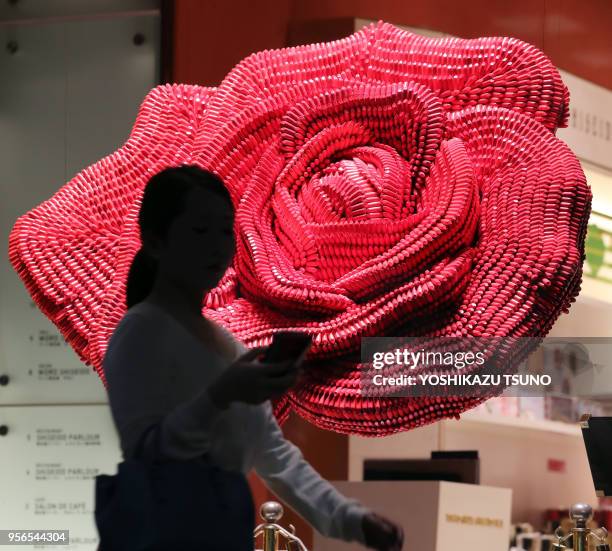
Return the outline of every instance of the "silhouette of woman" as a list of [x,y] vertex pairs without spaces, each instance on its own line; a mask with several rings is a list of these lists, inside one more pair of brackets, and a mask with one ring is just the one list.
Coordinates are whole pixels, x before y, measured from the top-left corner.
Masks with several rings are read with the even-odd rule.
[[[202,315],[203,296],[218,283],[234,256],[234,208],[228,191],[219,177],[193,164],[165,169],[150,178],[144,191],[138,219],[141,235],[142,247],[133,260],[127,283],[127,311],[113,332],[103,361],[112,416],[119,435],[124,458],[131,457],[138,438],[151,423],[161,422],[159,449],[163,455],[176,460],[206,457],[221,468],[240,472],[245,476],[253,467],[266,485],[324,535],[382,550],[402,549],[403,535],[401,528],[358,502],[341,494],[306,461],[297,447],[285,439],[274,416],[270,400],[286,391],[296,382],[300,367],[296,362],[265,364],[258,361],[264,347],[249,350],[225,328]],[[152,439],[148,438],[143,447],[145,454],[152,454]],[[235,504],[236,507],[252,507],[252,503]]]

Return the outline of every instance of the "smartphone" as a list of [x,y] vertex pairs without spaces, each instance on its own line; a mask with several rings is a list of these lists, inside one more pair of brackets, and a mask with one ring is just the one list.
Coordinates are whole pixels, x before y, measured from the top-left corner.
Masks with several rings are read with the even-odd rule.
[[273,334],[273,343],[265,350],[262,362],[281,362],[289,360],[297,362],[301,361],[308,351],[312,343],[312,339],[310,335],[306,333],[298,331],[281,331]]

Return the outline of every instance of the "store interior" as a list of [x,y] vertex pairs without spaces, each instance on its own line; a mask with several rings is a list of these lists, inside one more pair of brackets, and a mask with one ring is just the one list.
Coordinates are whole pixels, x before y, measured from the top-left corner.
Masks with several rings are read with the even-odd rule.
[[[275,0],[221,2],[193,0],[99,0],[83,3],[65,0],[41,1],[13,0],[0,4],[0,32],[5,46],[2,56],[3,89],[0,93],[0,153],[3,169],[2,232],[6,240],[16,217],[45,200],[77,172],[116,149],[127,139],[142,99],[155,85],[172,82],[215,87],[238,61],[255,51],[340,39],[379,19],[428,37],[512,36],[533,44],[549,56],[570,88],[570,123],[556,134],[578,155],[593,195],[582,287],[576,302],[557,321],[548,337],[612,339],[612,47],[612,4],[605,0],[530,0],[487,2],[483,0],[407,2],[391,0]],[[285,436],[301,449],[306,459],[327,479],[357,496],[362,489],[347,484],[376,480],[372,500],[390,514],[436,517],[445,498],[450,504],[446,518],[509,518],[502,530],[508,549],[552,550],[546,537],[566,522],[571,505],[584,502],[594,508],[593,526],[612,527],[612,497],[597,496],[580,421],[584,415],[612,416],[612,371],[596,368],[585,390],[565,359],[553,354],[536,360],[557,363],[568,384],[539,397],[503,396],[491,399],[461,416],[379,438],[342,434],[318,428],[292,412],[282,428]],[[5,258],[1,269],[0,372],[9,382],[0,386],[0,425],[11,427],[0,457],[2,492],[0,514],[19,524],[34,522],[27,506],[65,491],[91,513],[91,478],[85,477],[67,491],[60,478],[38,483],[32,473],[36,468],[24,437],[43,427],[42,419],[54,419],[57,426],[93,427],[105,445],[95,453],[84,449],[78,460],[98,472],[111,471],[119,459],[104,390],[96,374],[82,365],[51,323],[40,314]],[[287,506],[280,524],[293,526],[308,549],[355,549],[321,537],[294,511]],[[406,549],[448,549],[440,522],[430,527],[424,520],[422,534],[406,534]],[[69,517],[82,541],[74,549],[94,549],[95,529],[90,518],[86,514]],[[253,472],[248,478],[256,505],[278,499]],[[438,543],[415,545],[415,541],[438,529]],[[58,448],[56,456],[42,454],[49,465],[73,453]],[[45,369],[61,371],[60,366],[72,369],[75,375],[44,376]],[[461,493],[453,494],[455,486],[432,486],[442,480],[461,484]]]

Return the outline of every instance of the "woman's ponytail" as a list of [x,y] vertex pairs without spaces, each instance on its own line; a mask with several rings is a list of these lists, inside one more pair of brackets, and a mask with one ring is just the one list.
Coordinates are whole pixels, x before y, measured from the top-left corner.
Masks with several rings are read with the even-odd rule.
[[156,276],[157,270],[157,263],[156,259],[147,253],[145,249],[141,247],[134,257],[129,272],[127,280],[126,297],[126,305],[128,309],[145,299],[152,291]]

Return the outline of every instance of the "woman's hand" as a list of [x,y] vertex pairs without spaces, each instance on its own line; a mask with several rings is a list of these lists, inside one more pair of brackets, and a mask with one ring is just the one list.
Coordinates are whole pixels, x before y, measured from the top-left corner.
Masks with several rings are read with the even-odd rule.
[[280,362],[262,362],[258,360],[268,347],[257,347],[251,349],[222,371],[218,378],[210,385],[208,391],[212,401],[218,407],[225,409],[231,402],[236,401],[252,404],[258,404],[270,399],[281,395],[297,382],[300,372],[300,367],[302,363],[291,360]]
[[368,548],[372,548],[381,551],[399,551],[403,548],[404,535],[402,527],[390,520],[372,511],[364,516],[362,522],[362,526],[366,544]]

